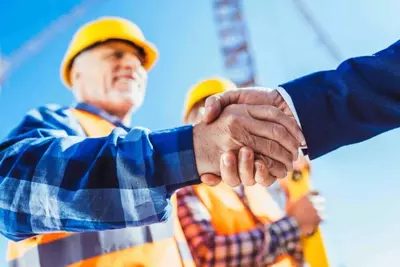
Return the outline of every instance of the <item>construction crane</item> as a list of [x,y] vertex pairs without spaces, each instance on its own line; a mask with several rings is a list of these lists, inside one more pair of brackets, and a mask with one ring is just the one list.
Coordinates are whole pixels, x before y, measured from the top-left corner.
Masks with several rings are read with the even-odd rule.
[[[248,39],[246,22],[242,13],[242,8],[240,0],[214,0],[213,4],[213,8],[223,60],[229,78],[240,87],[253,86],[256,84],[256,70],[254,62],[254,58],[251,52]],[[310,175],[299,175],[295,173],[282,180],[272,189],[268,190],[277,202],[282,205],[282,195],[277,197],[276,192],[280,193],[284,193],[286,199],[290,201],[295,201],[312,190]],[[302,240],[306,263],[311,267],[328,267],[329,265],[324,244],[319,228],[314,235],[308,238]],[[330,43],[322,30],[300,2],[294,0],[304,16],[306,16],[308,22],[312,27],[328,50],[335,59],[339,58],[339,54]]]
[[218,34],[225,67],[231,80],[236,83],[240,87],[254,86],[256,83],[255,65],[254,60],[250,51],[250,47],[247,36],[247,28],[241,10],[241,4],[239,0],[214,0],[214,11]]
[[95,6],[99,6],[103,0],[84,0],[79,4],[75,6],[67,13],[61,16],[53,22],[47,27],[33,38],[26,42],[9,56],[5,57],[0,54],[0,88],[10,74],[14,70],[18,67],[24,62],[31,56],[38,52],[52,39],[59,33],[65,29],[69,26],[76,20],[84,15],[90,10],[92,10]]

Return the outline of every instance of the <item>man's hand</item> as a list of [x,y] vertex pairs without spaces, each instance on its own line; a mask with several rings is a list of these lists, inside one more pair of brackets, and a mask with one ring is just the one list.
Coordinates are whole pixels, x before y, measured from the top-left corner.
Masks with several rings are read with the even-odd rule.
[[[295,119],[291,110],[280,94],[275,90],[268,90],[261,88],[248,88],[229,91],[211,96],[206,100],[205,113],[203,118],[203,122],[210,123],[218,117],[224,108],[232,104],[270,105],[275,107],[294,120]],[[264,180],[268,180],[268,185],[272,184],[276,178],[273,174],[274,170],[271,170],[275,164],[274,160],[268,157],[256,154],[257,164],[250,164],[238,166],[237,162],[240,161],[237,156],[231,153],[226,155],[226,153],[222,156],[231,158],[232,165],[228,166],[222,166],[221,164],[222,175],[227,174],[227,177],[222,177],[225,179],[235,179],[242,173],[248,173],[253,170],[246,166],[253,166],[250,168],[256,168],[257,165],[262,169],[265,177]],[[201,176],[202,182],[211,186],[218,184],[221,178],[218,176],[211,174],[205,174]],[[293,134],[296,139],[303,145],[305,145],[305,139],[299,127],[296,127],[296,130]]]
[[[241,148],[247,146],[261,157],[267,157],[272,159],[269,164],[269,170],[272,175],[279,178],[286,176],[287,171],[291,171],[293,167],[293,161],[297,159],[300,143],[295,137],[296,132],[298,127],[296,122],[276,107],[264,105],[230,105],[223,110],[221,114],[213,123],[207,124],[203,122],[194,126],[193,134],[196,163],[199,175],[210,173],[217,175],[221,174],[219,161],[221,160],[221,165],[228,167],[233,165],[229,157],[229,153],[238,153]],[[228,179],[227,182],[230,186],[234,186],[238,185],[238,181],[234,179]],[[269,182],[259,178],[261,184],[269,184]],[[247,179],[246,183],[254,183],[255,179]],[[226,153],[221,159],[222,153]]]
[[[216,119],[220,115],[224,108],[232,104],[264,105],[270,105],[275,107],[279,109],[283,112],[290,117],[294,118],[293,114],[289,107],[283,98],[277,90],[273,90],[262,88],[245,88],[247,89],[242,89],[227,91],[223,93],[217,94],[211,96],[206,99],[205,108],[205,113],[203,117],[203,122],[209,123]],[[305,146],[305,139],[299,127],[296,132],[296,137],[301,144]]]
[[323,215],[325,207],[324,203],[325,199],[316,193],[314,192],[301,198],[293,203],[289,203],[287,210],[287,215],[295,218],[300,228],[301,233],[305,236],[309,236],[313,234],[316,230],[319,224],[323,219],[324,215]]
[[[271,185],[277,178],[270,176],[264,162],[260,157],[254,159],[254,154],[252,149],[248,147],[242,147],[239,151],[238,156],[239,154],[238,160],[236,159],[236,155],[231,151],[224,153],[221,159],[220,164],[221,176],[224,177],[224,181],[229,185],[237,185],[241,183],[246,186],[251,186],[257,183],[267,186]],[[207,180],[202,182],[212,186],[217,185],[221,180],[218,178],[213,180],[212,175],[211,180],[207,181]],[[224,162],[225,161],[231,162],[229,165],[225,165]],[[203,180],[203,176],[207,179],[208,175],[203,175],[202,178]]]

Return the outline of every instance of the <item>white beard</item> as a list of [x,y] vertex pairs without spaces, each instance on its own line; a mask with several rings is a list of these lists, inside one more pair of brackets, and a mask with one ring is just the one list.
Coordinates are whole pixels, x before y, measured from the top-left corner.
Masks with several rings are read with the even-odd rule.
[[136,109],[141,106],[144,100],[144,88],[142,88],[141,84],[135,81],[130,81],[131,85],[131,89],[126,91],[122,91],[122,92],[117,89],[108,90],[110,91],[107,95],[107,99],[111,102],[117,103],[125,100],[126,101],[131,101],[132,103],[133,108]]

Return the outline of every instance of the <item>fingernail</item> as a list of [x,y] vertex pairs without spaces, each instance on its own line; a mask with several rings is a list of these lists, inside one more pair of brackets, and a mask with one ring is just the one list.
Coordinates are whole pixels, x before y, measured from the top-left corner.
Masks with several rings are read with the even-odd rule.
[[256,168],[258,171],[262,171],[264,167],[263,164],[259,163],[261,162],[256,162],[255,164]]
[[230,165],[231,167],[232,163],[229,158],[228,156],[224,155],[223,157],[223,161],[224,165],[229,167]]
[[215,102],[216,98],[215,100],[215,96],[216,95],[207,97],[205,102],[206,106],[211,105]]
[[205,112],[204,115],[205,115],[209,114],[212,110],[213,109],[209,106],[205,108]]
[[241,161],[248,161],[250,158],[250,152],[246,150],[245,150],[241,152]]

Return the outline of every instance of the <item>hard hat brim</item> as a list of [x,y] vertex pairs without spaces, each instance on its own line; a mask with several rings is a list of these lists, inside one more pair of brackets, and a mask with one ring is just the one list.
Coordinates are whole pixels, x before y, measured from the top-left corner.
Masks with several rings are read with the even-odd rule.
[[143,49],[144,55],[144,60],[143,67],[148,71],[154,66],[158,59],[158,51],[155,46],[155,45],[150,42],[141,40],[132,36],[109,36],[108,38],[101,40],[97,40],[97,43],[88,44],[87,46],[80,49],[74,53],[68,54],[63,61],[61,66],[62,80],[68,87],[72,86],[70,74],[72,66],[74,60],[81,52],[95,44],[99,44],[104,43],[110,40],[119,40],[128,42],[133,44],[133,45]]

